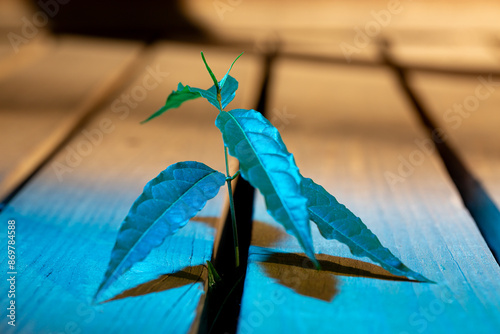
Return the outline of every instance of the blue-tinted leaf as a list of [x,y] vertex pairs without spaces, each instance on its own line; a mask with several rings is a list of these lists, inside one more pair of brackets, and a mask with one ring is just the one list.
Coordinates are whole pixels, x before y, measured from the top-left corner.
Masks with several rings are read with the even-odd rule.
[[[221,105],[223,110],[234,98],[236,90],[238,89],[238,82],[234,77],[228,76],[225,84],[221,91]],[[215,85],[206,90],[187,86],[191,92],[198,93],[207,100],[219,110],[219,104],[217,98],[217,91]]]
[[305,197],[301,195],[300,188],[301,177],[292,155],[287,150],[277,129],[257,111],[253,110],[236,109],[228,112],[220,112],[216,120],[216,125],[222,133],[225,144],[228,148],[230,154],[239,160],[241,175],[263,194],[265,199],[268,211],[273,218],[284,226],[287,231],[296,237],[308,256],[317,264],[314,255],[308,215]]
[[103,280],[96,294],[96,299],[101,292],[115,281],[118,277],[129,269],[135,263],[143,260],[150,252],[154,248],[162,244],[166,237],[173,234],[182,227],[203,208],[208,200],[216,196],[220,188],[225,182],[225,175],[199,162],[188,161],[173,164],[144,186],[143,192],[133,204],[121,226],[113,249],[108,267]]
[[378,263],[385,269],[393,274],[410,277],[420,281],[425,281],[430,282],[427,278],[413,271],[407,267],[385,247],[383,247],[376,235],[371,232],[364,223],[349,210],[345,206],[341,204],[321,186],[315,183],[310,178],[303,178],[301,185],[302,194],[308,199],[307,205],[310,217],[317,225],[322,236],[328,239],[335,239],[343,243],[348,246],[352,254],[356,256],[365,256]]
[[[219,109],[220,107],[223,109],[233,100],[235,96],[235,92],[238,87],[238,83],[236,79],[232,78],[229,74],[235,62],[241,57],[242,53],[232,62],[229,69],[223,78],[220,82],[218,82],[213,72],[209,66],[204,56],[203,52],[201,52],[202,59],[215,85],[208,90],[210,94],[205,95],[200,91],[201,94],[214,106]],[[221,106],[219,106],[218,99],[218,94],[220,94]]]
[[159,116],[170,109],[177,108],[183,103],[189,100],[198,98],[202,96],[199,92],[194,91],[193,92],[189,86],[184,86],[179,82],[177,91],[173,91],[167,98],[165,105],[145,120],[141,122],[141,124],[145,123]]
[[217,91],[215,86],[213,86],[208,89],[203,89],[194,87],[186,86],[191,92],[199,94],[204,98],[210,103],[218,109],[219,109],[219,104],[217,98]]
[[233,99],[234,99],[236,90],[238,89],[238,81],[234,78],[232,76],[228,75],[225,82],[224,86],[221,89],[221,102],[223,110]]

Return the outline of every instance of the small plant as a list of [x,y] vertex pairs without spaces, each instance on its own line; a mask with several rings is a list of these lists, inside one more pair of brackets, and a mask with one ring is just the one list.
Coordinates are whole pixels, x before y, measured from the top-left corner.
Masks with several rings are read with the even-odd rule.
[[[224,174],[200,162],[190,161],[174,163],[145,185],[142,193],[133,204],[120,228],[104,278],[96,294],[96,298],[135,263],[143,260],[152,249],[162,244],[166,237],[174,234],[201,210],[209,200],[216,196],[220,188],[226,183],[229,199],[235,245],[236,268],[239,266],[239,252],[231,182],[239,174],[262,193],[265,200],[268,212],[275,220],[283,225],[287,232],[295,236],[306,254],[319,270],[319,264],[315,257],[310,228],[310,220],[316,223],[322,236],[327,239],[335,239],[347,245],[354,256],[366,256],[393,274],[412,278],[420,281],[431,282],[426,278],[407,267],[385,247],[363,222],[322,187],[312,180],[301,175],[292,155],[287,149],[277,129],[258,111],[243,109],[224,110],[234,98],[239,83],[229,73],[239,56],[233,62],[222,80],[218,81],[206,61],[202,51],[201,56],[214,84],[207,90],[178,84],[177,90],[169,95],[164,106],[143,122],[147,122],[173,108],[177,108],[186,101],[203,97],[219,111],[215,123],[222,135],[224,143],[226,170]],[[239,161],[239,171],[234,175],[229,174],[228,153]],[[209,276],[213,282],[217,274],[209,262]]]

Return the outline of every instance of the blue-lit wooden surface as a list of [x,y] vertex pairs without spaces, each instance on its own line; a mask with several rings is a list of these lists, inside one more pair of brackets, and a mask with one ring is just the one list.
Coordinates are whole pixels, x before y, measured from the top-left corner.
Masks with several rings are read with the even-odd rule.
[[[86,139],[83,133],[77,134],[22,190],[1,214],[1,220],[16,219],[18,254],[17,272],[18,308],[16,329],[1,322],[2,332],[25,332],[48,333],[80,330],[85,333],[140,332],[186,333],[196,331],[206,288],[205,262],[211,258],[217,232],[225,207],[224,191],[213,200],[184,228],[152,253],[146,261],[135,266],[104,294],[104,298],[119,298],[100,305],[93,305],[91,301],[104,274],[120,223],[145,183],[169,165],[177,161],[198,160],[220,170],[224,170],[224,153],[221,135],[213,123],[218,112],[210,106],[195,100],[191,105],[172,112],[167,116],[145,125],[138,124],[164,102],[165,95],[182,80],[198,86],[210,85],[210,78],[200,78],[192,66],[203,72],[203,63],[199,61],[198,48],[172,44],[152,46],[135,70],[134,79],[119,91],[115,99],[110,99],[84,128],[87,132],[99,129],[103,120],[109,120],[111,125],[99,145],[94,145],[90,153],[68,171],[57,172],[60,165],[67,166],[68,153]],[[135,88],[144,84],[144,79],[151,71],[161,72],[157,86],[149,75],[147,83],[157,87],[148,91],[145,99],[129,107],[123,102],[112,104],[124,94],[131,94]],[[245,104],[250,99],[257,77],[252,69],[257,65],[250,55],[236,72],[250,88],[232,103]],[[222,72],[235,54],[205,48],[215,70]],[[0,297],[3,304],[9,302],[5,293]],[[1,266],[7,267],[7,259],[3,257]],[[4,233],[1,242],[6,244],[7,239]]]
[[[238,53],[247,51],[231,72],[241,84],[231,108],[255,108],[264,54],[277,42],[283,56],[273,65],[270,95],[267,100],[268,118],[280,129],[303,174],[319,182],[360,217],[398,257],[415,270],[434,280],[436,284],[415,283],[393,276],[363,258],[354,259],[344,245],[323,241],[313,226],[316,251],[326,270],[318,272],[309,268],[295,240],[267,215],[261,197],[257,195],[252,242],[239,322],[239,333],[497,333],[500,329],[500,270],[477,227],[462,203],[459,194],[435,151],[402,182],[390,187],[383,173],[396,172],[402,157],[407,159],[427,136],[392,73],[380,63],[380,45],[375,37],[348,62],[338,45],[355,39],[354,28],[374,19],[369,13],[386,9],[387,1],[374,1],[354,5],[349,1],[309,3],[298,2],[232,2],[232,9],[219,16],[212,2],[192,0],[186,6],[193,18],[201,23],[221,41],[245,45],[231,48],[181,43],[143,43],[68,36],[55,38],[45,28],[16,54],[5,37],[0,42],[0,198],[13,191],[67,136],[71,136],[0,213],[0,221],[17,220],[17,328],[8,327],[4,308],[8,301],[6,293],[0,294],[0,333],[197,333],[206,292],[205,260],[212,258],[227,205],[223,190],[193,221],[114,284],[104,297],[115,299],[97,306],[90,302],[103,276],[119,225],[145,183],[168,165],[179,160],[198,160],[220,170],[224,169],[222,143],[214,124],[216,110],[197,100],[142,127],[138,123],[158,108],[178,82],[206,88],[212,84],[198,55],[203,49],[214,72],[220,76]],[[486,11],[469,3],[451,7],[445,0],[427,3],[403,2],[404,11],[394,17],[379,37],[388,37],[397,63],[412,69],[411,84],[440,125],[449,131],[450,141],[499,208],[498,88],[456,129],[443,116],[449,107],[475,93],[478,80],[473,73],[498,73],[500,61],[497,39],[499,5],[491,3]],[[81,130],[97,129],[108,118],[114,126],[81,162],[58,179],[53,163],[64,163],[69,149],[86,140]],[[33,15],[17,1],[0,2],[0,36],[20,31],[21,17]],[[133,106],[118,101],[144,85],[145,76],[156,70],[162,72],[161,81]],[[6,268],[6,252],[0,255],[0,268]],[[11,18],[6,11],[12,3],[17,8]],[[0,245],[6,245],[6,233],[0,231]],[[456,71],[470,71],[470,75],[448,75]],[[2,291],[8,291],[5,279],[0,285]]]
[[[322,239],[313,223],[314,240],[319,259],[336,264],[331,271],[318,272],[311,268],[295,239],[289,236],[266,212],[263,200],[259,194],[254,218],[255,222],[238,333],[440,333],[449,331],[455,333],[494,333],[500,326],[500,270],[477,228],[464,207],[442,164],[435,153],[428,155],[403,180],[392,185],[385,178],[385,172],[398,173],[399,156],[407,159],[427,137],[414,120],[407,102],[397,93],[395,79],[387,69],[361,69],[314,65],[285,61],[277,64],[272,103],[274,112],[270,117],[282,131],[286,143],[295,156],[302,173],[321,184],[358,215],[387,246],[411,268],[434,280],[436,284],[400,281],[376,267],[366,258],[355,261],[347,248],[339,243]],[[311,100],[303,99],[298,92],[301,80],[309,83],[303,95],[312,96]],[[286,257],[285,252],[301,253],[300,257]]]
[[500,133],[497,128],[500,123],[500,114],[497,109],[500,104],[500,82],[498,74],[500,64],[494,67],[497,73],[484,72],[483,74],[466,78],[452,78],[429,75],[416,75],[413,82],[429,107],[435,119],[439,121],[439,126],[445,131],[448,141],[456,149],[463,161],[464,166],[472,173],[473,179],[465,181],[465,186],[472,184],[473,189],[469,191],[473,216],[483,221],[483,235],[487,235],[495,245],[494,252],[498,260],[500,256],[500,189]]

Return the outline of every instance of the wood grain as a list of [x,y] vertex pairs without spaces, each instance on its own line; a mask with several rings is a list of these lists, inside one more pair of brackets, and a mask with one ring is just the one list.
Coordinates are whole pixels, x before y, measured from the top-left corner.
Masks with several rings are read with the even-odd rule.
[[[27,46],[10,61],[4,61],[0,66],[4,65],[15,69],[0,81],[0,149],[2,153],[2,161],[0,165],[0,198],[4,197],[25,179],[61,141],[65,139],[80,120],[121,83],[120,79],[124,71],[137,56],[140,47],[140,43],[116,42],[105,40],[91,40],[73,37],[65,37],[58,40],[52,39],[38,46],[34,44]],[[31,51],[38,56],[27,56]]]
[[453,148],[462,162],[455,161],[448,164],[453,168],[462,165],[458,171],[463,171],[458,173],[451,173],[462,195],[463,200],[470,211],[497,260],[500,256],[500,180],[498,173],[500,166],[500,137],[497,130],[500,118],[497,108],[500,101],[500,95],[497,90],[500,85],[499,79],[491,74],[482,74],[472,78],[458,78],[454,80],[445,76],[434,76],[418,74],[414,76],[413,85],[422,98],[430,115],[435,121],[437,127],[441,128],[444,134],[445,144]]
[[[224,171],[224,154],[221,136],[214,124],[217,111],[207,103],[200,100],[192,101],[145,125],[138,124],[159,108],[179,81],[199,87],[211,87],[211,80],[201,60],[199,47],[166,44],[152,47],[150,57],[144,58],[143,69],[132,83],[110,101],[79,134],[46,165],[1,214],[0,220],[15,219],[17,223],[18,265],[18,325],[13,331],[4,321],[0,325],[1,333],[28,332],[49,333],[69,331],[87,333],[179,333],[196,332],[205,289],[205,261],[210,260],[219,224],[222,219],[225,198],[223,190],[189,224],[151,253],[145,261],[136,265],[109,289],[106,297],[116,299],[99,305],[91,305],[91,300],[103,277],[120,223],[146,183],[169,165],[178,161],[197,160]],[[250,57],[242,57],[232,73],[240,80],[241,89],[232,106],[248,105],[253,98],[258,72],[258,63]],[[239,51],[226,51],[206,48],[204,54],[217,75],[221,77]],[[5,293],[0,298],[2,306],[7,302]],[[2,255],[1,265],[6,266],[6,256]],[[1,244],[6,244],[6,234],[2,234]],[[94,144],[85,133],[94,135]]]
[[[387,70],[337,66],[329,66],[282,61],[276,70],[270,107],[274,112],[268,117],[282,133],[289,149],[294,155],[303,175],[322,185],[362,219],[365,223],[393,253],[411,268],[433,280],[437,284],[419,283],[393,277],[365,258],[353,260],[347,247],[321,238],[316,228],[312,229],[318,258],[328,265],[327,269],[319,272],[313,269],[294,238],[288,235],[266,212],[262,197],[258,195],[253,234],[238,333],[439,333],[446,331],[457,333],[481,332],[493,334],[499,327],[499,268],[476,226],[466,211],[435,152],[424,153],[429,142],[398,90],[395,80]],[[387,173],[392,173],[399,178],[388,179]],[[297,255],[286,256],[287,251]]]
[[500,134],[497,129],[500,122],[500,114],[497,109],[500,104],[500,81],[490,76],[479,76],[471,78],[451,78],[446,76],[415,74],[412,83],[428,107],[429,111],[439,126],[443,128],[449,141],[463,158],[467,166],[480,180],[498,205],[500,205],[500,176],[498,172],[500,168]]

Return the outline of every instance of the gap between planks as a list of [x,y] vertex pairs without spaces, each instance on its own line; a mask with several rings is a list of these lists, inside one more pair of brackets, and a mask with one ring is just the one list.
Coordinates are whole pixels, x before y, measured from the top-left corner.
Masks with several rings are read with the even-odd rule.
[[[163,103],[167,94],[181,81],[201,87],[210,86],[210,81],[199,55],[199,47],[168,44],[158,46],[154,61],[171,71],[161,88],[150,92],[147,99],[122,119],[114,113],[116,128],[72,174],[67,174],[63,183],[58,182],[49,163],[64,160],[64,151],[60,151],[46,164],[8,205],[2,213],[2,217],[16,217],[21,231],[30,225],[31,233],[20,233],[19,240],[23,246],[23,260],[31,263],[22,273],[23,281],[19,283],[26,297],[18,301],[26,311],[22,324],[31,328],[44,328],[50,331],[59,331],[72,312],[55,315],[44,301],[35,306],[30,300],[54,296],[63,309],[73,309],[80,302],[94,312],[95,321],[79,323],[82,330],[107,332],[120,330],[124,326],[151,332],[160,328],[171,331],[196,332],[199,319],[199,307],[206,289],[206,282],[196,281],[187,286],[133,298],[121,298],[94,308],[86,304],[85,297],[94,291],[102,276],[119,223],[127,209],[126,205],[133,199],[153,172],[179,160],[196,160],[209,163],[214,168],[223,170],[223,149],[221,135],[212,123],[217,114],[204,101],[193,101],[153,122],[140,126],[139,122],[147,117]],[[198,265],[211,258],[217,222],[208,218],[216,216],[219,222],[223,200],[219,197],[213,204],[205,206],[207,210],[192,221],[201,220],[201,225],[194,222],[184,228],[172,238],[171,242],[152,254],[150,260],[131,272],[120,284],[137,280],[142,270],[150,265],[164,272],[165,261],[175,264],[190,263]],[[232,72],[242,84],[233,103],[245,106],[254,99],[253,89],[257,64],[251,57],[245,57]],[[223,52],[207,47],[206,55],[215,73],[224,73],[234,57],[233,52]],[[99,118],[109,116],[108,100],[84,127],[90,129],[98,124]],[[204,136],[203,145],[218,144],[217,150],[207,149],[200,144],[200,133]],[[74,145],[84,138],[80,133],[71,138],[69,145]],[[142,77],[136,76],[136,81],[128,84],[127,92],[141,82]],[[153,285],[148,285],[135,292],[152,291]],[[44,321],[49,310],[53,317],[50,323]],[[57,254],[57,261],[44,258]],[[62,279],[69,275],[74,278],[69,282]],[[72,294],[76,288],[78,292],[78,299]],[[57,287],[58,294],[54,294],[52,287]]]
[[[145,47],[138,43],[130,49],[126,60],[111,73],[92,88],[92,92],[87,96],[82,97],[83,101],[79,101],[78,106],[67,112],[56,126],[29,152],[22,152],[23,156],[16,162],[8,162],[15,164],[14,168],[10,170],[0,184],[0,198],[2,201],[0,204],[0,212],[9,202],[38,171],[60,150],[77,134],[94,115],[105,102],[131,80],[136,73],[139,66],[144,64],[144,55]],[[49,55],[49,51],[45,51],[45,55]],[[41,62],[36,66],[44,66]],[[78,78],[71,78],[71,80],[78,80]],[[30,122],[29,118],[25,121]]]
[[[464,205],[470,213],[476,224],[498,263],[500,260],[500,212],[497,205],[493,199],[488,193],[484,186],[479,182],[472,169],[466,165],[456,149],[447,137],[448,136],[441,126],[433,117],[434,112],[430,112],[421,99],[411,86],[407,71],[398,65],[394,60],[390,54],[391,51],[390,46],[387,42],[381,49],[382,57],[387,65],[391,68],[398,81],[403,92],[409,101],[413,105],[414,110],[437,150],[441,159],[447,170],[450,177],[462,199]],[[485,74],[477,74],[478,77],[483,77]]]
[[[334,272],[319,272],[302,268],[304,257],[298,257],[299,261],[282,261],[287,252],[303,253],[294,238],[285,234],[282,228],[268,216],[262,198],[258,195],[247,277],[242,304],[239,333],[274,333],[278,332],[329,333],[333,322],[337,331],[363,333],[370,331],[386,332],[415,331],[423,327],[412,326],[412,319],[425,320],[419,311],[437,302],[446,311],[425,324],[428,332],[439,333],[447,329],[468,332],[479,322],[485,331],[498,327],[498,302],[492,295],[499,295],[498,275],[499,269],[474,223],[460,204],[456,204],[457,194],[437,158],[431,156],[406,183],[391,190],[382,174],[398,166],[398,154],[404,155],[412,150],[413,140],[427,138],[406,109],[404,99],[395,93],[397,86],[387,68],[369,70],[312,64],[282,60],[280,64],[272,100],[275,125],[283,128],[282,134],[304,175],[314,179],[360,216],[384,244],[413,269],[438,282],[434,285],[394,279],[386,272],[376,272],[365,259],[353,260],[344,246],[322,240],[313,227],[317,251],[338,267]],[[283,113],[294,116],[283,123]],[[330,322],[321,321],[327,316]]]

